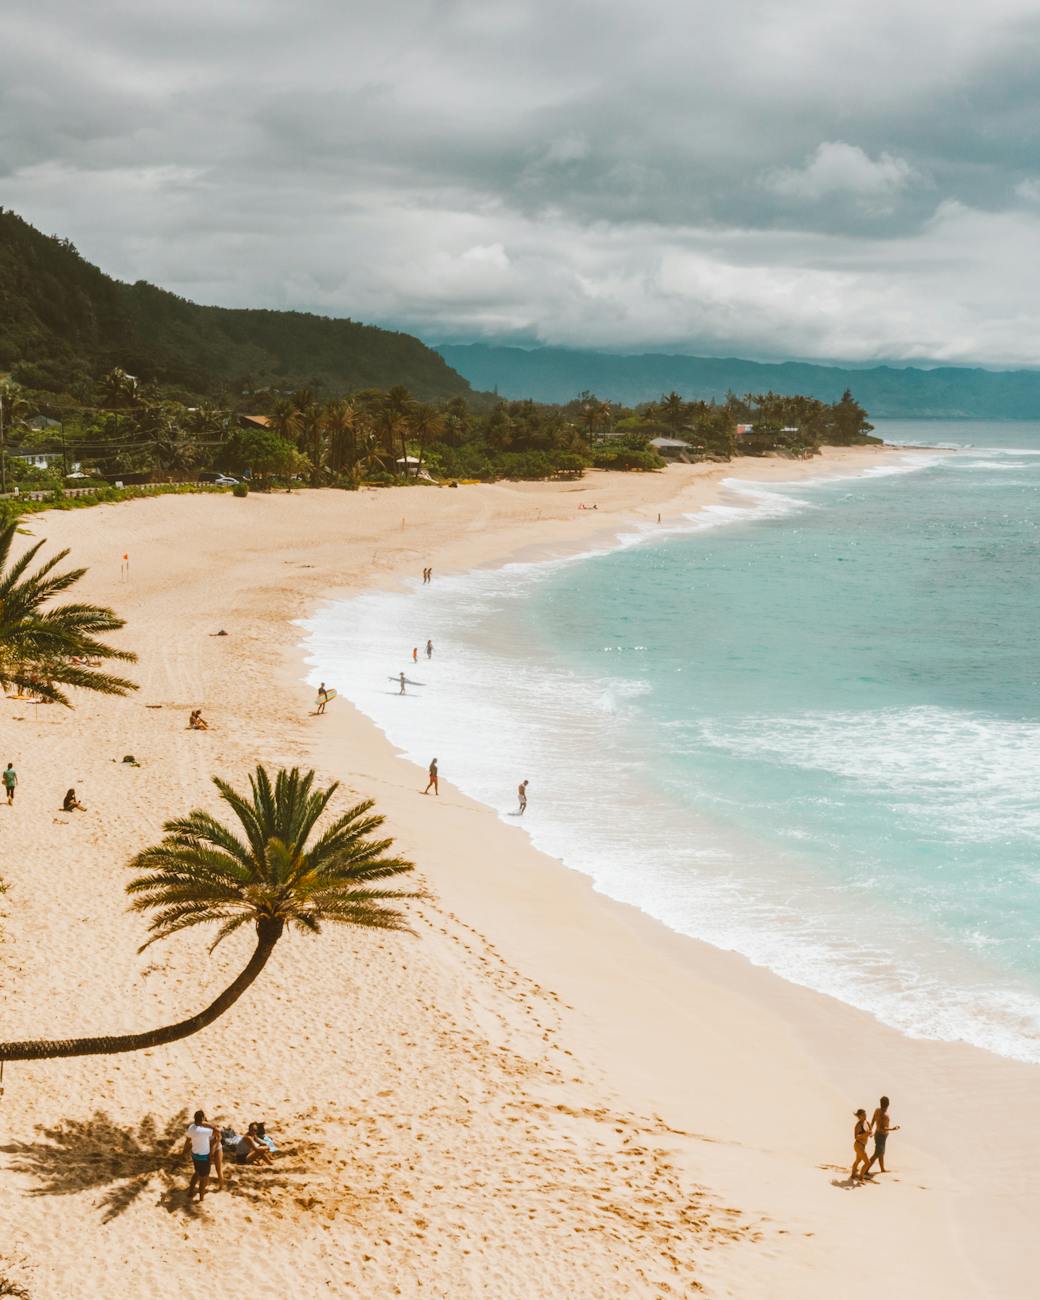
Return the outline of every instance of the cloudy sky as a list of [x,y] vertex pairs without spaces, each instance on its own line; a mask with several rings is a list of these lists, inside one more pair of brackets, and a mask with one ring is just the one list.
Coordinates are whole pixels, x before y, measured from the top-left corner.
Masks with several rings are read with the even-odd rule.
[[69,236],[87,258],[124,280],[147,279],[200,302],[302,308],[409,329],[430,341],[470,339],[769,357],[929,359],[993,364],[1040,364],[1040,0],[510,0],[6,0],[0,103],[0,201],[48,232]]

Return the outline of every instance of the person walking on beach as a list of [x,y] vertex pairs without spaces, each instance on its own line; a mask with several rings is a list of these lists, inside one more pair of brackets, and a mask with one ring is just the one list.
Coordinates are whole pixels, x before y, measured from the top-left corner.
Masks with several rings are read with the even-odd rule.
[[425,649],[426,649],[426,656],[428,660],[432,659],[433,651],[434,647],[431,639],[428,639]]
[[888,1096],[882,1096],[878,1106],[873,1115],[871,1122],[874,1139],[874,1150],[873,1155],[863,1171],[865,1175],[869,1175],[871,1168],[876,1160],[881,1173],[887,1173],[884,1159],[888,1133],[897,1131],[902,1126],[892,1126],[889,1114],[890,1102]]
[[204,1197],[211,1169],[215,1142],[219,1140],[215,1130],[208,1122],[203,1110],[197,1110],[194,1115],[194,1122],[188,1126],[186,1139],[183,1150],[186,1154],[190,1150],[193,1166],[193,1174],[188,1188],[190,1201],[197,1187],[200,1205]]
[[525,813],[527,805],[527,788],[529,781],[525,778],[518,787],[518,792],[519,806],[518,815],[522,816]]
[[322,681],[319,686],[318,691],[318,706],[316,711],[318,716],[324,714],[328,701],[326,684]]
[[863,1181],[869,1161],[866,1146],[867,1141],[871,1133],[871,1127],[867,1119],[866,1111],[861,1108],[855,1112],[856,1122],[854,1129],[854,1161],[850,1171],[850,1178],[854,1181]]
[[436,757],[432,759],[429,768],[429,779],[428,784],[423,793],[428,794],[432,786],[435,795],[439,796],[438,769],[438,761]]
[[8,804],[13,805],[15,794],[15,790],[18,783],[18,777],[13,765],[13,761],[9,761],[8,765],[3,774],[3,780],[6,791]]

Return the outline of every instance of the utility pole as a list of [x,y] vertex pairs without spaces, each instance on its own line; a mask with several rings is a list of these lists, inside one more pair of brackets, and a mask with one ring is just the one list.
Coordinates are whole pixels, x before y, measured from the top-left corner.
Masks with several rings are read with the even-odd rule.
[[7,490],[6,479],[6,461],[5,446],[4,423],[4,410],[3,395],[0,393],[0,491],[5,495]]
[[67,479],[69,472],[66,440],[65,437],[64,422],[63,418],[60,422],[62,447],[63,467],[63,477]]

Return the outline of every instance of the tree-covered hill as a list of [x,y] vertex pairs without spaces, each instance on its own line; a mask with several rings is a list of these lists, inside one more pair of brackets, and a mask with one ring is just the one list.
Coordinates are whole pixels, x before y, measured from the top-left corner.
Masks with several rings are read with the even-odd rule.
[[28,388],[85,395],[93,379],[117,366],[144,380],[179,389],[191,396],[210,397],[271,387],[286,391],[306,385],[334,397],[365,388],[404,385],[422,399],[432,400],[470,394],[469,385],[438,354],[413,337],[354,322],[295,312],[200,306],[142,281],[131,285],[114,280],[83,259],[69,241],[43,235],[16,214],[0,209],[0,367]]
[[811,396],[825,402],[834,402],[849,387],[875,418],[935,418],[1040,419],[1040,370],[998,371],[956,367],[929,368],[881,366],[854,369],[808,363],[763,363],[737,359],[651,353],[630,355],[547,347],[529,350],[480,344],[442,346],[438,350],[475,388],[496,392],[507,398],[528,397],[541,402],[562,402],[583,390],[595,391],[600,397],[634,406],[652,400],[660,393],[674,390],[688,400],[722,400],[727,393],[770,391],[777,394]]

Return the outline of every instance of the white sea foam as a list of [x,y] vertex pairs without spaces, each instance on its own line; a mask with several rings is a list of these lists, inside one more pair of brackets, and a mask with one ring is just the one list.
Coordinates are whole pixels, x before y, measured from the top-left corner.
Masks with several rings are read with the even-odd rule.
[[1040,786],[1040,724],[993,718],[930,707],[875,712],[814,714],[794,716],[746,717],[728,723],[706,722],[699,727],[704,741],[715,748],[808,770],[824,771],[856,784],[881,802],[920,823],[939,828],[965,842],[1001,842],[1011,834],[1040,841],[1040,810],[1035,793]]
[[961,460],[954,463],[954,468],[968,470],[992,470],[1003,471],[1033,468],[1031,464],[1025,461],[1016,459],[997,460],[989,459],[967,461]]

